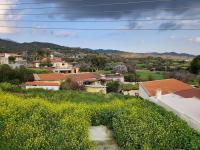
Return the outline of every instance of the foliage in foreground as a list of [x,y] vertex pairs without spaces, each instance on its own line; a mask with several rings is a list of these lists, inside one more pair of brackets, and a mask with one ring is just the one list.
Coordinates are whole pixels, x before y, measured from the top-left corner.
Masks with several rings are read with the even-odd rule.
[[[93,103],[93,106],[88,103],[75,103],[71,102],[59,103],[49,103],[47,94],[45,100],[39,98],[29,99],[31,98],[24,99],[24,98],[4,93],[0,93],[0,149],[67,149],[71,150],[76,149],[84,149],[82,150],[94,149],[93,145],[88,138],[88,129],[90,125],[98,125],[102,124],[107,126],[112,129],[116,140],[121,149],[129,150],[140,149],[196,149],[200,149],[200,136],[183,121],[174,115],[151,103],[140,99],[132,99],[124,101],[115,97],[115,100],[105,103]],[[87,97],[91,94],[87,93]]]
[[32,70],[29,70],[23,67],[18,68],[14,69],[13,69],[8,65],[0,65],[0,82],[7,82],[15,84],[19,84],[25,82],[33,80],[33,75],[31,71]]
[[81,113],[81,109],[77,111],[73,109],[73,105],[58,105],[43,101],[39,99],[27,100],[23,100],[14,96],[10,95],[0,94],[1,100],[0,107],[1,105],[0,114],[0,149],[56,149],[92,149],[92,145],[88,139],[88,129],[89,123],[83,113]]

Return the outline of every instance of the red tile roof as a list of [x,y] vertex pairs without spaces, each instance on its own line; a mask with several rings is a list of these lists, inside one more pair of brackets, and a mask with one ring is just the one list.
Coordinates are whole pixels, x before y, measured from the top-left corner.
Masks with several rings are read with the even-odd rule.
[[57,73],[43,74],[34,74],[34,77],[36,81],[59,81],[67,79],[65,78],[70,78],[75,81],[78,82],[91,81],[95,81],[99,79],[100,79],[100,75],[96,74],[98,73],[92,73],[88,72],[86,73],[70,74]]
[[191,98],[195,97],[200,99],[200,89],[194,88],[192,89],[186,90],[175,92],[175,94],[185,98]]
[[100,79],[100,75],[96,73],[95,73],[87,72],[89,73],[84,73],[72,74],[68,74],[68,76],[66,76],[77,82],[91,81],[95,81],[99,79]]
[[34,77],[36,81],[58,81],[65,80],[67,76],[67,74],[59,73],[51,73],[49,74],[34,74]]
[[33,82],[26,82],[25,85],[32,86],[60,86],[60,84],[55,82],[49,82],[39,81],[35,81]]
[[155,96],[158,89],[162,91],[162,94],[174,93],[178,91],[180,91],[192,89],[192,86],[189,85],[178,80],[174,79],[167,79],[165,80],[161,80],[151,81],[143,82],[140,84],[145,90],[149,96]]

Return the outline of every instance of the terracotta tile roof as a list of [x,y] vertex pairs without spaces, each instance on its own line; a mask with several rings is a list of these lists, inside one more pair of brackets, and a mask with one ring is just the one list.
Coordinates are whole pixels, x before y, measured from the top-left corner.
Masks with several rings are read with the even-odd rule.
[[96,74],[98,73],[92,73],[88,72],[86,73],[70,74],[57,73],[43,74],[34,74],[34,77],[36,81],[59,81],[67,79],[65,78],[70,78],[75,81],[78,82],[91,81],[95,81],[99,79],[100,79],[100,75]]
[[95,81],[99,79],[100,79],[100,75],[96,73],[92,73],[88,72],[89,73],[84,73],[72,74],[68,74],[68,76],[66,76],[77,82],[91,81]]
[[4,53],[0,53],[0,57],[4,57],[6,55]]
[[58,81],[65,80],[67,76],[67,74],[59,73],[51,73],[49,74],[34,74],[34,77],[36,81]]
[[164,79],[166,80],[161,80],[151,81],[143,82],[140,84],[145,90],[149,96],[155,96],[158,89],[162,91],[162,94],[174,93],[178,91],[180,91],[192,89],[192,86],[189,85],[178,80],[174,79]]
[[16,53],[1,53],[0,52],[0,57],[3,57],[7,54],[11,55],[9,56],[17,57],[21,57],[23,56]]
[[61,85],[57,82],[49,82],[39,81],[35,81],[33,82],[26,82],[25,85],[32,86],[59,86]]
[[185,98],[191,98],[195,97],[199,99],[200,99],[200,89],[194,88],[192,89],[186,90],[175,92],[175,94]]
[[[53,58],[49,58],[49,60],[51,63],[56,62],[63,62],[62,58],[55,57]],[[34,63],[45,62],[49,61],[48,60],[48,58],[44,58],[40,61],[34,61]]]

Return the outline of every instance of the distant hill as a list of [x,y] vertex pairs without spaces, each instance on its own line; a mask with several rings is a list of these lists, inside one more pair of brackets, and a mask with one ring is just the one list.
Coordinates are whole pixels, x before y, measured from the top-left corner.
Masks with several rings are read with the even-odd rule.
[[56,44],[40,42],[23,43],[19,43],[9,40],[0,39],[0,51],[9,52],[16,52],[29,51],[33,51],[37,49],[42,49],[59,50],[69,50],[73,51],[74,50],[79,51],[83,51],[83,49],[79,48],[70,48],[72,47],[61,46]]
[[119,55],[126,58],[136,58],[153,57],[160,57],[168,59],[179,59],[184,60],[188,59],[189,60],[193,59],[196,56],[194,55],[193,55],[185,53],[168,52],[162,53],[153,52],[151,53],[142,53],[126,52],[118,50],[106,50],[100,49],[98,50],[94,50],[97,52],[110,55]]
[[18,43],[14,41],[10,40],[0,39],[0,52],[14,52],[21,53],[27,51],[29,52],[33,52],[38,49],[43,49],[48,50],[58,55],[64,56],[68,56],[68,57],[76,55],[85,55],[89,53],[99,53],[109,55],[114,55],[127,58],[137,58],[150,57],[148,56],[155,57],[159,57],[171,59],[179,59],[183,60],[188,59],[190,60],[194,58],[196,56],[184,53],[177,53],[173,52],[165,53],[159,53],[155,52],[151,53],[142,53],[124,52],[125,51],[106,49],[108,50],[103,49],[99,49],[95,50],[87,48],[72,47],[62,46],[56,44],[41,42],[22,43]]

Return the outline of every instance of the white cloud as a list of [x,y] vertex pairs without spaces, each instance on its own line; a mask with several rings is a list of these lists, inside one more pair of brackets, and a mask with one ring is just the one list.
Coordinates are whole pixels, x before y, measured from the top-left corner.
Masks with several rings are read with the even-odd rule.
[[196,43],[200,43],[200,36],[196,36],[196,37],[189,38],[189,41],[196,42]]
[[57,37],[67,37],[75,35],[74,34],[70,32],[66,31],[61,31],[63,32],[53,32],[53,35]]
[[[19,20],[23,17],[23,13],[21,12],[17,13],[17,15],[13,15],[11,14],[12,12],[8,9],[12,9],[16,8],[16,5],[0,5],[0,20],[3,20],[1,21],[0,22],[0,26],[3,26],[0,29],[0,34],[5,34],[14,33],[18,30],[14,28],[9,28],[9,26],[15,26],[16,24],[16,22],[5,21],[8,20]],[[1,4],[15,4],[19,1],[17,0],[1,0],[0,3]]]
[[196,37],[195,36],[195,41],[198,42],[200,42],[200,36]]

